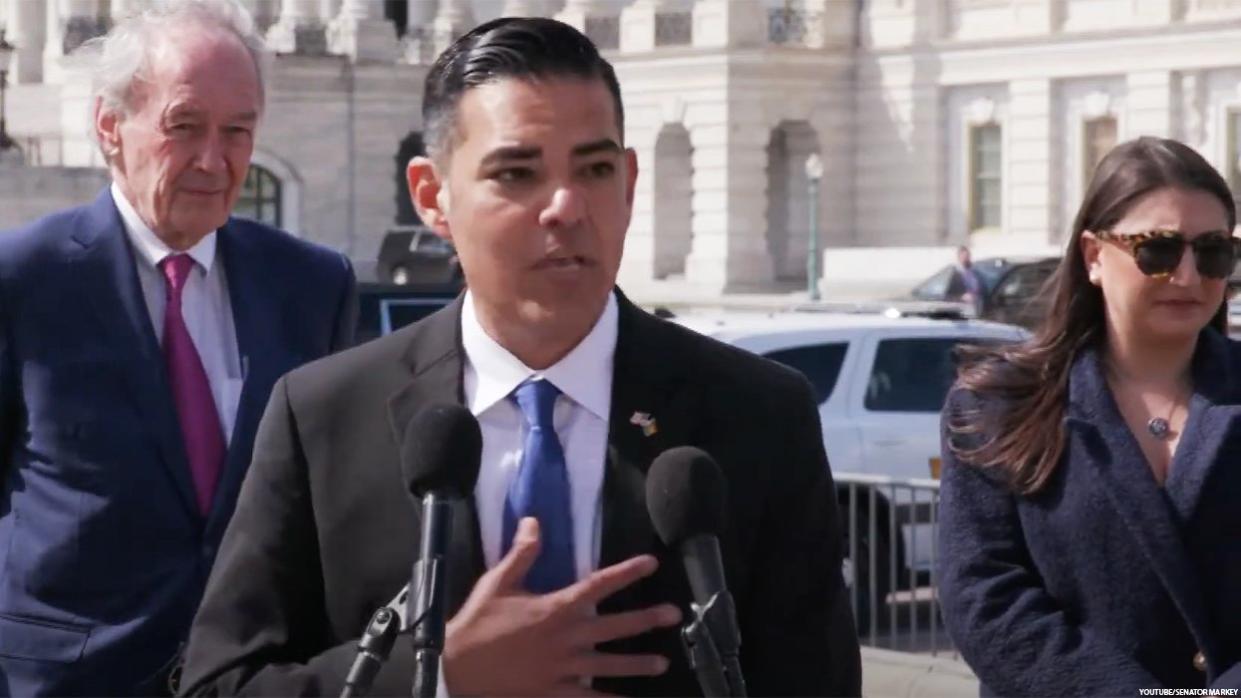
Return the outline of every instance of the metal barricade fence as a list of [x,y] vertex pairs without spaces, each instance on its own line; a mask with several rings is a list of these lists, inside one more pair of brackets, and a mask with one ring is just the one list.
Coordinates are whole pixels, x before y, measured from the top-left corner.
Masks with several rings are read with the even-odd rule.
[[834,473],[845,539],[843,572],[862,645],[919,653],[958,656],[943,626],[936,587],[939,481],[927,479],[905,479],[854,473]]

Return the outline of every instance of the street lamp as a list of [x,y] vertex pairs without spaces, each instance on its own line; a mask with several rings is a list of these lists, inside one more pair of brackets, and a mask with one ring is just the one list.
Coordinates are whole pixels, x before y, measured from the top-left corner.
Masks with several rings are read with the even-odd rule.
[[0,155],[11,149],[16,149],[16,144],[8,135],[6,125],[5,91],[7,84],[7,76],[10,63],[15,47],[5,40],[5,28],[0,25]]
[[813,153],[805,160],[805,170],[808,180],[809,222],[809,231],[807,269],[807,287],[810,301],[816,301],[820,298],[818,285],[819,275],[819,223],[818,208],[820,184],[823,173],[823,162],[818,153]]

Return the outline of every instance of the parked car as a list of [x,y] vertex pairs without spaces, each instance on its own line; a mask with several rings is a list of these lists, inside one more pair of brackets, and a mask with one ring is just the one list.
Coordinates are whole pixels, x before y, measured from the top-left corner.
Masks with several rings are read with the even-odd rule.
[[376,272],[379,282],[399,285],[416,284],[442,284],[460,282],[462,275],[456,252],[452,244],[425,227],[411,226],[394,229],[388,232],[381,244],[377,262]]
[[[677,316],[674,322],[799,370],[812,383],[818,400],[825,448],[833,471],[888,476],[903,479],[938,478],[940,463],[940,411],[956,374],[956,349],[959,345],[1019,341],[1029,334],[1021,328],[984,321],[896,317],[871,314],[792,313]],[[845,560],[845,580],[865,591],[873,573],[879,589],[888,589],[897,573],[907,580],[930,571],[932,539],[929,515],[921,514],[913,501],[892,501],[881,493],[875,498],[875,517],[886,522],[892,508],[900,530],[894,541],[885,526],[877,529],[872,542],[868,524],[870,499],[856,502],[857,560]],[[841,512],[849,512],[847,487],[837,486]],[[857,616],[863,633],[869,609],[861,608]],[[872,573],[869,562],[871,547],[877,564]],[[892,569],[891,559],[896,559],[899,569]]]
[[[1060,259],[1056,257],[1038,258],[985,258],[977,260],[973,266],[978,273],[984,287],[984,296],[981,315],[982,319],[1033,329],[1046,313],[1046,301],[1039,293],[1059,265]],[[947,296],[954,269],[954,265],[948,265],[917,285],[907,297],[895,300],[893,306],[899,309],[902,303],[946,303],[957,308],[962,315],[973,315],[973,307]]]
[[430,314],[450,303],[460,293],[462,286],[458,281],[440,284],[415,284],[401,285],[386,283],[358,283],[359,314],[355,334],[355,345],[393,332]]

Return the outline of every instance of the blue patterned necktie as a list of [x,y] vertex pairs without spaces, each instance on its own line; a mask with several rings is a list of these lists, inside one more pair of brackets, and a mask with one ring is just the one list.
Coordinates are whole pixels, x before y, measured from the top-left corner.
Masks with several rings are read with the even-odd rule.
[[559,389],[546,379],[522,383],[511,395],[522,411],[527,427],[519,470],[511,485],[505,502],[502,552],[506,555],[511,547],[519,519],[529,516],[537,518],[540,526],[541,551],[525,579],[525,588],[532,593],[543,594],[561,589],[576,582],[570,491],[565,456],[553,425],[553,412]]

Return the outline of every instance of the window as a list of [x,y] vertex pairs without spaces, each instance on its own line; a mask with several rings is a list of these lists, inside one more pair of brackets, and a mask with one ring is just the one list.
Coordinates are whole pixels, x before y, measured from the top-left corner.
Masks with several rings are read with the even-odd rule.
[[1039,294],[1049,279],[1055,272],[1058,265],[1054,263],[1043,263],[1017,267],[1001,283],[995,291],[996,302],[1006,305],[1025,303]]
[[1228,151],[1226,169],[1228,181],[1235,200],[1241,207],[1241,110],[1228,111]]
[[969,127],[969,229],[999,228],[1001,224],[1002,182],[1001,142],[1002,130],[1000,124],[991,123]]
[[947,297],[948,289],[954,277],[955,266],[949,265],[926,280],[913,289],[911,295],[916,298],[926,300],[942,300]]
[[1113,116],[1103,116],[1085,122],[1083,130],[1083,166],[1082,189],[1084,193],[1092,178],[1096,167],[1103,157],[1117,145],[1118,129],[1117,119]]
[[827,402],[835,387],[847,349],[847,343],[835,343],[831,344],[810,345],[774,351],[764,355],[770,359],[794,369],[804,374],[814,387],[817,402],[821,405]]
[[955,347],[967,340],[963,338],[911,338],[883,340],[879,343],[872,372],[868,382],[864,405],[867,410],[879,412],[913,412],[934,413],[940,411],[956,375]]
[[248,171],[234,209],[234,214],[256,220],[279,228],[283,221],[281,198],[282,191],[280,180],[270,171],[260,166],[252,164]]

